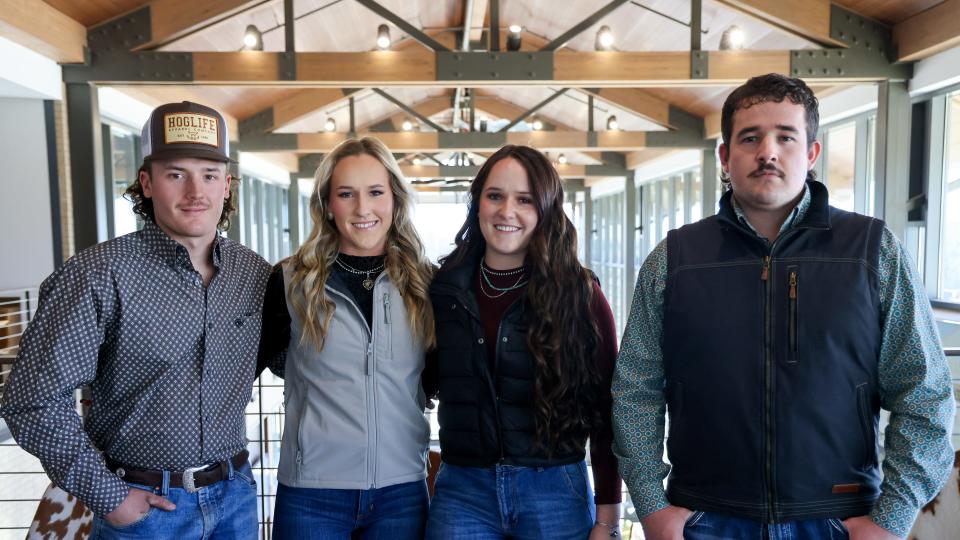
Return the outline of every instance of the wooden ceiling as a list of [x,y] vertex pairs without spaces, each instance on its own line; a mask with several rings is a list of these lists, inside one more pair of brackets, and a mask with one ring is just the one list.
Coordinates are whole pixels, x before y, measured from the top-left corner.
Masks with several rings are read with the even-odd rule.
[[[395,26],[353,0],[295,0],[296,51],[360,52],[373,50],[378,24],[388,23],[394,50],[421,46]],[[626,3],[566,44],[568,51],[592,51],[598,26],[608,25],[616,35],[615,51],[689,51],[690,2],[673,0],[637,0]],[[249,0],[237,14],[161,47],[165,51],[239,51],[244,28],[253,23],[263,32],[264,51],[284,50],[283,0]],[[606,1],[500,0],[500,19],[502,27],[515,22],[524,26],[524,49],[536,49],[603,7]],[[294,88],[258,88],[247,86],[141,86],[134,87],[137,95],[158,102],[188,99],[206,102],[236,119],[245,119],[305,90]],[[749,50],[780,50],[810,48],[818,45],[759,20],[716,0],[705,0],[702,11],[702,48],[716,51],[724,31],[735,24],[744,31]],[[450,46],[459,45],[454,34],[464,26],[464,0],[377,0],[384,7]],[[149,4],[163,3],[189,9],[191,0],[42,0],[47,4],[88,28]],[[715,86],[676,89],[654,88],[639,90],[649,99],[668,104],[699,117],[715,116],[730,88]],[[945,0],[833,0],[836,4],[886,24],[896,24],[940,4]],[[486,98],[499,113],[483,113],[503,119],[531,107],[559,88],[507,86],[488,90]],[[537,113],[560,129],[584,130],[587,122],[586,92],[572,89]],[[452,90],[425,88],[388,88],[384,89],[407,104],[427,107],[429,116],[443,123],[452,121]],[[394,105],[366,89],[356,100],[356,126],[367,126],[405,114]],[[349,123],[344,103],[334,103],[304,115],[283,127],[282,132],[319,132],[327,117],[335,118],[341,132]],[[595,124],[600,130],[608,115],[615,114],[624,130],[638,131],[658,129],[647,116],[598,98]],[[486,16],[472,18],[472,34],[477,34],[487,23]],[[449,98],[450,107],[427,104]],[[485,0],[475,0],[475,7],[488,5]],[[818,88],[818,95],[831,89]]]

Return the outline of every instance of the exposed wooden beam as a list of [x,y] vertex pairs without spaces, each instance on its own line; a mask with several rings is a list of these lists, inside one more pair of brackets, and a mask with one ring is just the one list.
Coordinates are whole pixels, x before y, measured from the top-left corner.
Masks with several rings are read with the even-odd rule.
[[[145,41],[137,45],[134,50],[152,49],[171,42],[233,16],[255,5],[263,2],[263,0],[205,0],[201,2],[194,0],[153,0],[142,9],[148,13],[150,24],[150,36],[144,36]],[[110,25],[109,21],[103,25]]]
[[41,0],[4,0],[0,15],[0,36],[10,40],[60,63],[79,63],[84,61],[84,48],[87,43],[86,29],[78,22],[47,4]]
[[[684,87],[737,85],[752,76],[773,72],[791,74],[791,51],[712,51],[708,53],[709,67],[706,79],[690,77],[690,52],[582,52],[534,53],[544,55],[543,62],[552,61],[554,66],[541,78],[532,79],[522,73],[508,70],[494,77],[478,72],[478,79],[454,80],[438,78],[438,54],[411,50],[334,53],[295,53],[296,77],[290,80],[279,77],[280,53],[247,51],[233,52],[149,53],[150,70],[144,70],[124,53],[101,54],[91,66],[67,66],[64,71],[64,82],[89,82],[111,84],[177,83],[182,84],[256,85],[270,87],[297,86],[331,87],[414,86],[437,88],[464,86],[485,88],[511,86],[617,87]],[[858,65],[856,69],[815,71],[804,80],[809,84],[848,84],[889,80],[902,80],[909,75],[909,66],[879,63]],[[500,53],[508,57],[500,59],[507,68],[515,68],[526,62],[527,53]],[[449,55],[486,53],[444,53]],[[455,73],[447,67],[447,75]]]
[[797,36],[827,47],[846,47],[846,44],[830,36],[831,0],[716,0],[721,4],[754,17],[763,22]]
[[[427,178],[453,180],[458,179],[472,179],[480,167],[450,167],[434,165],[411,165],[401,164],[401,170],[405,178]],[[590,171],[587,165],[563,164],[554,166],[562,179],[583,178],[587,176]]]
[[602,100],[610,103],[662,126],[676,128],[680,126],[670,126],[670,104],[639,89],[631,88],[600,88],[585,91]]
[[717,111],[705,117],[704,121],[705,127],[705,138],[721,138],[721,111]]
[[[709,79],[691,79],[689,52],[597,52],[556,54],[554,58],[554,78],[550,80],[527,80],[437,81],[435,54],[428,52],[379,51],[352,53],[297,53],[297,81],[280,81],[277,75],[279,53],[243,51],[238,52],[193,52],[194,82],[202,84],[240,84],[255,83],[280,86],[295,83],[308,83],[320,86],[362,86],[385,85],[438,86],[451,87],[466,85],[484,87],[501,87],[505,84],[585,86],[668,86],[677,87],[736,84],[754,75],[771,72],[788,73],[790,65],[789,51],[726,51],[710,53]],[[851,82],[850,78],[824,77],[816,80]]]
[[[532,146],[545,151],[628,151],[647,147],[648,132],[598,132],[594,141],[587,132],[545,131],[530,132],[510,132],[495,134],[417,132],[375,132],[365,133],[381,139],[393,152],[433,152],[446,150],[469,151],[483,151],[494,150],[505,144],[519,144]],[[345,133],[303,133],[296,135],[296,153],[327,153],[348,137]]]
[[898,61],[914,61],[923,59],[937,53],[960,45],[960,0],[944,0],[943,2],[895,25],[893,29],[893,40],[898,50]]
[[[451,96],[437,96],[424,99],[411,107],[420,114],[429,117],[452,108]],[[360,127],[362,129],[387,121],[393,125],[395,131],[401,131],[403,121],[411,116],[405,111],[399,110],[374,120]]]
[[472,13],[470,18],[471,24],[471,28],[469,34],[469,39],[472,41],[477,41],[481,39],[484,30],[486,18],[489,6],[489,0],[473,0],[472,7]]

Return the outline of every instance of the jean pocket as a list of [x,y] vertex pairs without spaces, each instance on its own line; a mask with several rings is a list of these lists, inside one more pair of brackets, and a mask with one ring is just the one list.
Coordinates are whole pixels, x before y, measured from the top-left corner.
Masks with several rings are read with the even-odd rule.
[[103,517],[104,524],[115,530],[130,530],[145,523],[149,517],[153,515],[157,510],[157,508],[151,505],[148,510],[144,513],[135,521],[124,525],[115,525]]
[[560,471],[565,483],[572,495],[584,503],[588,502],[588,488],[584,461],[572,464],[557,466]]
[[234,474],[235,478],[243,482],[249,486],[255,489],[257,488],[257,484],[253,476],[254,476],[252,470],[249,466],[250,465],[246,465],[241,468],[234,470]]
[[841,520],[834,518],[828,518],[827,521],[831,528],[831,534],[830,538],[836,538],[842,540],[849,538],[849,532],[848,530]]
[[695,526],[701,519],[705,515],[705,511],[694,511],[686,520],[684,524],[684,529]]

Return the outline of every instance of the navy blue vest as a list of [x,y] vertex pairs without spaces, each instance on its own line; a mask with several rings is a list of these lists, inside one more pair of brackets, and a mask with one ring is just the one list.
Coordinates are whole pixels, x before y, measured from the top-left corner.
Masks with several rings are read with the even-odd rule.
[[879,220],[829,207],[827,189],[819,182],[809,182],[813,202],[806,215],[769,245],[737,220],[728,191],[721,200],[720,214],[670,232],[667,239],[668,271],[664,301],[663,347],[669,417],[668,455],[672,465],[667,494],[670,503],[697,510],[721,512],[771,523],[822,517],[844,518],[867,513],[879,495],[878,436],[878,364],[881,341],[881,316],[878,292],[879,247],[883,224]]
[[526,343],[529,314],[521,297],[507,309],[500,324],[495,366],[489,364],[477,302],[472,292],[472,280],[480,263],[478,259],[465,262],[452,270],[437,272],[430,288],[436,325],[439,380],[439,434],[442,460],[453,465],[483,467],[499,463],[519,466],[540,467],[574,463],[584,459],[586,439],[579,441],[579,450],[553,453],[549,458],[545,450],[534,445],[536,429],[534,404],[535,363]]

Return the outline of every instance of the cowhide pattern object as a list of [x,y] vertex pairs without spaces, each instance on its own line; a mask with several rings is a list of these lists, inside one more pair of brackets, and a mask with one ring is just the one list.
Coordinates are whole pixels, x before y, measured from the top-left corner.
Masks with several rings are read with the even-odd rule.
[[40,501],[32,523],[27,536],[27,540],[84,540],[88,538],[92,530],[92,524],[93,514],[74,496],[51,484],[45,491]]
[[960,449],[955,454],[954,466],[946,485],[936,497],[922,509],[908,537],[909,540],[960,540],[960,475],[957,470],[960,466]]

